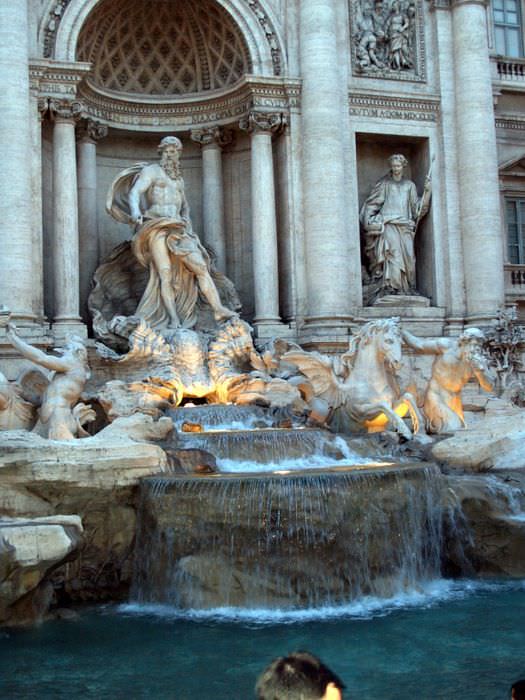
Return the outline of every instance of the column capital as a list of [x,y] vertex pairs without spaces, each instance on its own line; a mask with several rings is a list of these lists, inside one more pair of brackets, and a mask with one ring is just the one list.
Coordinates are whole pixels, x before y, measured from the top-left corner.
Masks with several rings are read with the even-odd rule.
[[210,145],[214,145],[221,148],[230,144],[233,142],[233,130],[219,126],[215,127],[192,130],[191,133],[191,139],[201,145],[202,147]]
[[95,143],[100,140],[106,137],[108,133],[108,126],[91,118],[85,118],[80,120],[77,129],[77,137],[78,141]]
[[266,132],[271,133],[277,133],[283,130],[287,124],[287,120],[285,115],[279,112],[269,113],[265,112],[251,111],[248,116],[242,119],[239,123],[239,127],[240,129],[249,133]]
[[49,101],[49,109],[52,119],[56,122],[70,122],[74,124],[81,116],[84,106],[82,102],[75,100],[59,99],[51,98]]
[[48,98],[42,97],[38,97],[36,101],[37,110],[39,119],[42,121],[48,111],[49,107],[49,102]]

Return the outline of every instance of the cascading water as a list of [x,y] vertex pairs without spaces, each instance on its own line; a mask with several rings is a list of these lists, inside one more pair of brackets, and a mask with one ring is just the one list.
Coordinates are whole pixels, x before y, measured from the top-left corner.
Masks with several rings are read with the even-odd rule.
[[342,604],[364,596],[388,597],[415,588],[421,583],[439,576],[441,543],[441,477],[438,469],[432,466],[398,465],[394,468],[358,468],[266,476],[162,477],[143,480],[132,600],[142,603],[167,603],[181,608],[240,607],[300,608]]

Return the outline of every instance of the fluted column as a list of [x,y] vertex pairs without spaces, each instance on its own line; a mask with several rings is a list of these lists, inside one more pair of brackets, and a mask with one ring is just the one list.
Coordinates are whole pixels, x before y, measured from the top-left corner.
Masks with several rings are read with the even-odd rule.
[[82,106],[79,102],[51,99],[50,110],[54,120],[53,141],[53,256],[54,278],[54,321],[57,331],[68,326],[79,326],[81,321],[79,314],[79,249],[77,175],[76,158],[75,125],[82,111]]
[[108,134],[108,127],[89,118],[82,121],[77,132],[78,180],[78,212],[80,269],[79,274],[80,308],[83,317],[87,314],[87,299],[90,291],[92,278],[99,261],[99,249],[97,215],[97,169],[96,156],[97,142]]
[[279,308],[279,284],[277,230],[272,139],[272,135],[283,128],[285,123],[283,115],[253,112],[240,122],[240,128],[251,133],[251,180],[252,234],[255,311],[254,324],[259,325],[268,325],[280,323]]
[[501,229],[497,153],[490,65],[487,41],[486,4],[483,0],[453,0],[453,29],[456,94],[456,117],[460,203],[461,212],[460,217],[463,247],[468,321],[472,323],[480,323],[493,317],[498,307],[502,305],[504,300],[503,253],[501,242]]
[[342,100],[347,91],[347,86],[341,84],[338,66],[341,59],[337,52],[336,11],[335,0],[300,0],[300,53],[302,85],[303,187],[306,267],[308,298],[308,321],[315,325],[343,325],[349,321],[351,278],[349,260],[349,235],[345,212],[344,142],[341,133],[341,110]]
[[35,318],[33,307],[33,243],[32,232],[33,214],[30,200],[31,194],[31,170],[29,166],[32,156],[31,141],[32,117],[30,109],[28,56],[28,41],[29,33],[27,0],[0,3],[0,93],[3,97],[0,112],[0,151],[1,155],[0,188],[0,303],[8,306],[19,324],[30,324]]
[[210,128],[192,131],[191,138],[201,145],[203,174],[202,199],[204,241],[215,253],[217,270],[226,274],[226,254],[224,212],[224,195],[222,165],[222,148],[232,142],[232,131],[221,127]]

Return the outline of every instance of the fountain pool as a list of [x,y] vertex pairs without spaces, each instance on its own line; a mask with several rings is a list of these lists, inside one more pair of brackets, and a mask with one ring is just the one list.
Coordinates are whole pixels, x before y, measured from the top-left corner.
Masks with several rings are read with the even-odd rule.
[[105,699],[208,700],[252,699],[255,678],[267,662],[277,655],[299,648],[312,650],[334,668],[348,686],[344,698],[382,698],[392,700],[475,697],[479,700],[507,699],[511,682],[525,675],[525,660],[520,652],[525,646],[525,631],[521,612],[525,605],[525,582],[449,582],[441,580],[427,585],[417,593],[385,601],[365,599],[345,608],[288,612],[284,616],[275,611],[204,611],[183,613],[168,607],[121,606],[83,613],[78,621],[54,621],[37,628],[0,633],[0,698],[68,700],[72,697]]

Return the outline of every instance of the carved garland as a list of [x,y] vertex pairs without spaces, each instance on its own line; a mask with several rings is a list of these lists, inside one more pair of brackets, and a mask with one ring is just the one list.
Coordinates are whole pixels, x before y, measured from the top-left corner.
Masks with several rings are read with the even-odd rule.
[[[243,0],[252,12],[253,12],[264,31],[271,53],[274,75],[278,76],[282,74],[282,56],[276,33],[269,18],[261,4],[258,0]],[[49,13],[48,18],[44,32],[44,41],[43,54],[44,58],[50,58],[54,56],[57,31],[65,11],[72,0],[56,0]]]

